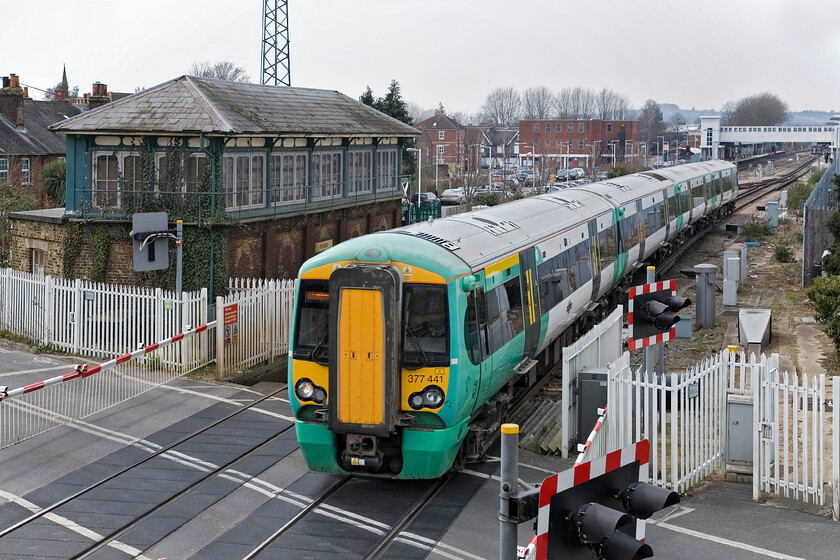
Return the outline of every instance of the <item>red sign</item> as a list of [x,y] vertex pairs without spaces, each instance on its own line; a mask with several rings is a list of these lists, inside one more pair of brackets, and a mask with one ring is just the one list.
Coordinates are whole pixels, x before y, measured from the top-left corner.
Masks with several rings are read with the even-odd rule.
[[238,322],[238,304],[232,304],[224,307],[223,312],[223,324],[226,326],[231,325]]

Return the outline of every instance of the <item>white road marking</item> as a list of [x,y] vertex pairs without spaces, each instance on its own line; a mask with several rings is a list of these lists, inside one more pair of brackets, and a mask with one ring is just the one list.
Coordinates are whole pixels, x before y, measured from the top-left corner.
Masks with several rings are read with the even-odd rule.
[[[710,535],[693,529],[688,529],[667,523],[663,523],[661,520],[657,522],[648,522],[658,527],[693,537],[744,550],[772,558],[777,558],[781,560],[807,560],[798,556],[792,556],[757,546]],[[670,517],[672,519],[680,515],[684,515],[690,512],[686,511]]]
[[[51,512],[44,515],[45,518],[95,542],[103,541],[105,537],[91,530],[81,526],[67,518]],[[34,513],[39,513],[43,508],[23,498],[4,491],[0,489],[0,497],[6,500],[17,504]],[[138,560],[153,560],[142,554],[142,551],[119,541],[112,541],[107,545],[133,557]]]
[[67,372],[71,372],[75,369],[73,365],[67,364],[61,364],[59,365],[42,368],[3,373],[0,373],[0,378],[14,376],[24,374],[36,373],[56,370],[63,369]]

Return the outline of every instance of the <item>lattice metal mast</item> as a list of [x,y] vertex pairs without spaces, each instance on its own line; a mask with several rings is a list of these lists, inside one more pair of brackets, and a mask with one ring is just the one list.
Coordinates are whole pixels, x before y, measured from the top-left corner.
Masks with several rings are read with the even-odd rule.
[[268,85],[281,85],[290,86],[289,45],[288,22],[288,5],[287,0],[263,0],[263,28],[261,75],[261,84]]

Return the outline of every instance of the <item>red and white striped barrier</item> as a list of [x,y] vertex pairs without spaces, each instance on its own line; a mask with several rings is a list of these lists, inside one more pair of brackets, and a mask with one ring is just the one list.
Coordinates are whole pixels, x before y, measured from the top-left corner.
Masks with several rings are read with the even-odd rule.
[[216,325],[216,320],[206,324],[184,332],[150,345],[140,348],[133,352],[122,355],[107,362],[88,368],[87,364],[79,364],[74,371],[55,377],[18,388],[10,390],[0,387],[0,402],[5,399],[17,397],[43,389],[47,387],[59,384],[76,379],[85,378],[133,359],[138,358],[174,343],[204,331]]
[[634,299],[636,295],[667,290],[671,291],[672,295],[676,295],[676,279],[669,280],[636,286],[631,287],[628,292],[628,346],[629,350],[633,350],[655,344],[672,340],[675,336],[677,328],[673,327],[667,332],[640,339],[635,339],[633,335],[634,314]]
[[607,405],[603,409],[599,409],[598,411],[600,415],[594,427],[580,451],[579,455],[575,461],[574,466],[576,467],[583,463],[585,457],[604,422],[607,414]]
[[[650,447],[650,442],[646,439],[586,463],[576,464],[571,468],[545,479],[540,490],[536,537],[536,560],[547,560],[547,554],[549,517],[549,509],[551,497],[556,494],[629,464],[636,460],[640,461],[639,480],[647,482]],[[636,539],[644,541],[645,525],[643,520],[638,520],[636,528]]]

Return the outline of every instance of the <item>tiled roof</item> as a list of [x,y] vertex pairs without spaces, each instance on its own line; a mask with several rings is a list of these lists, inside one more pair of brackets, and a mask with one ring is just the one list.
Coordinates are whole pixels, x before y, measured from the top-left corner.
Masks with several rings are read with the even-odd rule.
[[113,102],[52,127],[54,131],[61,133],[92,133],[97,132],[146,133],[265,134],[415,136],[419,134],[416,129],[336,91],[259,85],[182,76],[150,89]]
[[18,128],[0,115],[0,154],[6,155],[35,156],[65,154],[66,150],[66,143],[65,138],[50,131],[49,126],[65,119],[79,114],[82,109],[66,101],[37,101],[29,99],[24,99],[24,128]]

